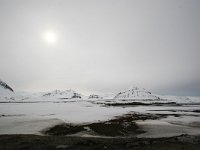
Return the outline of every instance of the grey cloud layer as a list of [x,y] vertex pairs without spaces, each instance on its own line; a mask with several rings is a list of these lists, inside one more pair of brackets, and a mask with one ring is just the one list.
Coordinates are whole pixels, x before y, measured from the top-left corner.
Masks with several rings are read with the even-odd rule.
[[[86,93],[95,92],[100,93],[117,91],[128,87],[133,84],[138,85],[159,93],[169,94],[190,95],[200,95],[200,64],[199,60],[200,52],[200,1],[196,0],[136,0],[66,0],[27,0],[18,0],[14,1],[0,0],[0,73],[2,79],[18,90],[43,91],[56,89],[66,89],[71,88]],[[58,42],[54,46],[50,46],[45,43],[42,38],[42,34],[49,29],[54,30],[58,35]]]

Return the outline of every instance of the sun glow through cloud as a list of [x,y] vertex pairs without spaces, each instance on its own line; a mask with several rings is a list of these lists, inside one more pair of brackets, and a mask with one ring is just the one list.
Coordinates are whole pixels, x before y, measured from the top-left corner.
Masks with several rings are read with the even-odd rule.
[[56,44],[57,42],[57,36],[55,32],[53,31],[46,31],[44,34],[44,39],[47,44],[52,45]]

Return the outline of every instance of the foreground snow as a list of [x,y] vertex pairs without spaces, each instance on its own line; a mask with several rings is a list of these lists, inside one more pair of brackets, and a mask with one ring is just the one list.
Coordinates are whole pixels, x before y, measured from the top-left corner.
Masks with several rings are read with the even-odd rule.
[[37,134],[43,129],[53,124],[62,122],[73,123],[80,123],[95,122],[100,121],[107,120],[115,116],[121,115],[130,111],[122,108],[112,108],[102,107],[85,101],[83,102],[78,102],[58,103],[54,103],[50,102],[46,103],[6,103],[0,104],[0,134],[13,134],[18,133],[31,134],[35,133]]
[[[65,90],[63,91],[57,90],[45,93],[43,92],[36,93],[18,92],[13,93],[13,92],[5,88],[0,87],[0,134],[40,134],[42,130],[55,125],[63,123],[82,124],[108,120],[114,117],[123,115],[131,112],[140,113],[144,113],[160,115],[166,115],[169,117],[159,120],[155,120],[137,121],[138,125],[147,132],[138,136],[142,137],[148,137],[169,136],[183,134],[200,134],[200,116],[199,111],[200,101],[200,97],[188,97],[164,96],[156,95],[142,88],[134,87],[116,94],[109,94],[101,95],[92,94],[89,96],[85,96],[73,90]],[[135,102],[138,105],[128,105]],[[115,103],[119,107],[113,107]],[[150,105],[155,103],[160,105]],[[174,114],[179,115],[174,118]],[[173,105],[166,105],[171,104]]]
[[[62,101],[58,102],[55,100],[50,101],[42,102],[39,101],[35,103],[0,103],[0,134],[40,134],[40,132],[46,128],[62,123],[83,124],[94,122],[110,120],[111,118],[132,112],[138,113],[159,114],[169,114],[168,118],[154,121],[150,120],[137,122],[144,130],[149,132],[140,135],[140,137],[161,136],[167,136],[183,134],[200,134],[199,126],[190,126],[194,123],[199,124],[200,122],[200,118],[199,113],[191,111],[194,110],[199,110],[199,105],[168,106],[139,106],[129,107],[131,106],[123,107],[106,107],[101,104],[98,104],[99,100],[94,101],[94,100],[87,101],[87,100]],[[176,117],[169,117],[175,113],[184,116]],[[158,132],[159,130],[163,130],[163,132]],[[169,134],[164,134],[165,131]],[[177,112],[171,111],[176,110]],[[106,102],[106,100],[101,100],[104,101]]]

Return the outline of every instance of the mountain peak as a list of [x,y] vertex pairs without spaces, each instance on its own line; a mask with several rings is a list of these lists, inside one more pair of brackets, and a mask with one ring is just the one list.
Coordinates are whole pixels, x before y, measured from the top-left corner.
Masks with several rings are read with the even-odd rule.
[[150,92],[143,88],[142,88],[135,86],[130,86],[132,87],[128,88],[129,89],[118,93],[115,97],[117,99],[158,99],[160,98],[154,95]]
[[77,92],[70,89],[71,90],[62,90],[64,91],[60,90],[55,90],[51,92],[46,93],[42,96],[49,97],[54,97],[62,99],[67,99],[78,98],[82,98],[81,94],[77,93]]
[[3,89],[11,90],[9,91],[14,92],[14,90],[4,82],[0,79],[0,87],[5,88]]
[[135,86],[131,86],[127,89],[129,90],[133,90],[131,91],[136,90],[142,90],[146,91],[146,89],[144,88],[142,88],[138,86],[133,85]]
[[8,85],[3,81],[0,79],[0,95],[3,96],[11,96],[13,94],[14,90]]

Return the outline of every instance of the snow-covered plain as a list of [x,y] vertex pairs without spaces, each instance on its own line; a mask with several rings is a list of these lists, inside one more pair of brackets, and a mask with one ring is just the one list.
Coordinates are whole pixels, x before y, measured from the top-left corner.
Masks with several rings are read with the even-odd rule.
[[[41,134],[41,131],[47,128],[61,123],[84,124],[108,120],[117,116],[121,116],[131,112],[143,114],[152,114],[156,115],[163,114],[168,116],[159,120],[148,120],[144,121],[140,120],[137,121],[138,125],[147,132],[138,136],[143,137],[170,136],[184,134],[200,134],[200,98],[188,97],[162,96],[152,94],[144,89],[134,87],[134,88],[115,94],[108,94],[104,96],[94,96],[90,98],[72,90],[59,91],[59,90],[46,93],[34,93],[16,92],[14,93],[10,92],[0,95],[0,134]],[[162,103],[162,105],[128,105],[130,102],[138,102],[147,104],[158,103]],[[106,105],[109,104],[127,104],[127,105],[118,106]],[[176,105],[166,105],[172,102]],[[5,89],[1,90],[5,92]]]
[[[146,133],[139,136],[149,136],[161,136],[161,132],[155,132],[157,127],[159,127],[163,129],[167,129],[167,134],[162,135],[162,136],[182,134],[195,134],[193,133],[200,134],[199,126],[200,122],[200,117],[199,113],[190,111],[193,110],[199,110],[199,105],[172,106],[145,106],[111,107],[106,107],[100,104],[94,103],[94,101],[82,100],[76,100],[67,102],[59,101],[61,102],[49,101],[43,102],[39,101],[35,103],[31,103],[27,102],[23,103],[0,103],[0,134],[40,134],[40,132],[46,128],[62,123],[83,124],[94,122],[103,121],[108,120],[116,116],[120,116],[132,112],[140,113],[161,114],[179,114],[184,116],[176,117],[169,117],[165,119],[157,120],[155,125],[151,124],[156,122],[154,121],[156,120],[138,121],[139,125],[146,130],[149,130],[150,135]],[[190,126],[194,123],[199,124],[196,126]],[[172,110],[177,110],[177,112],[170,111]],[[174,131],[177,129],[177,132]]]

